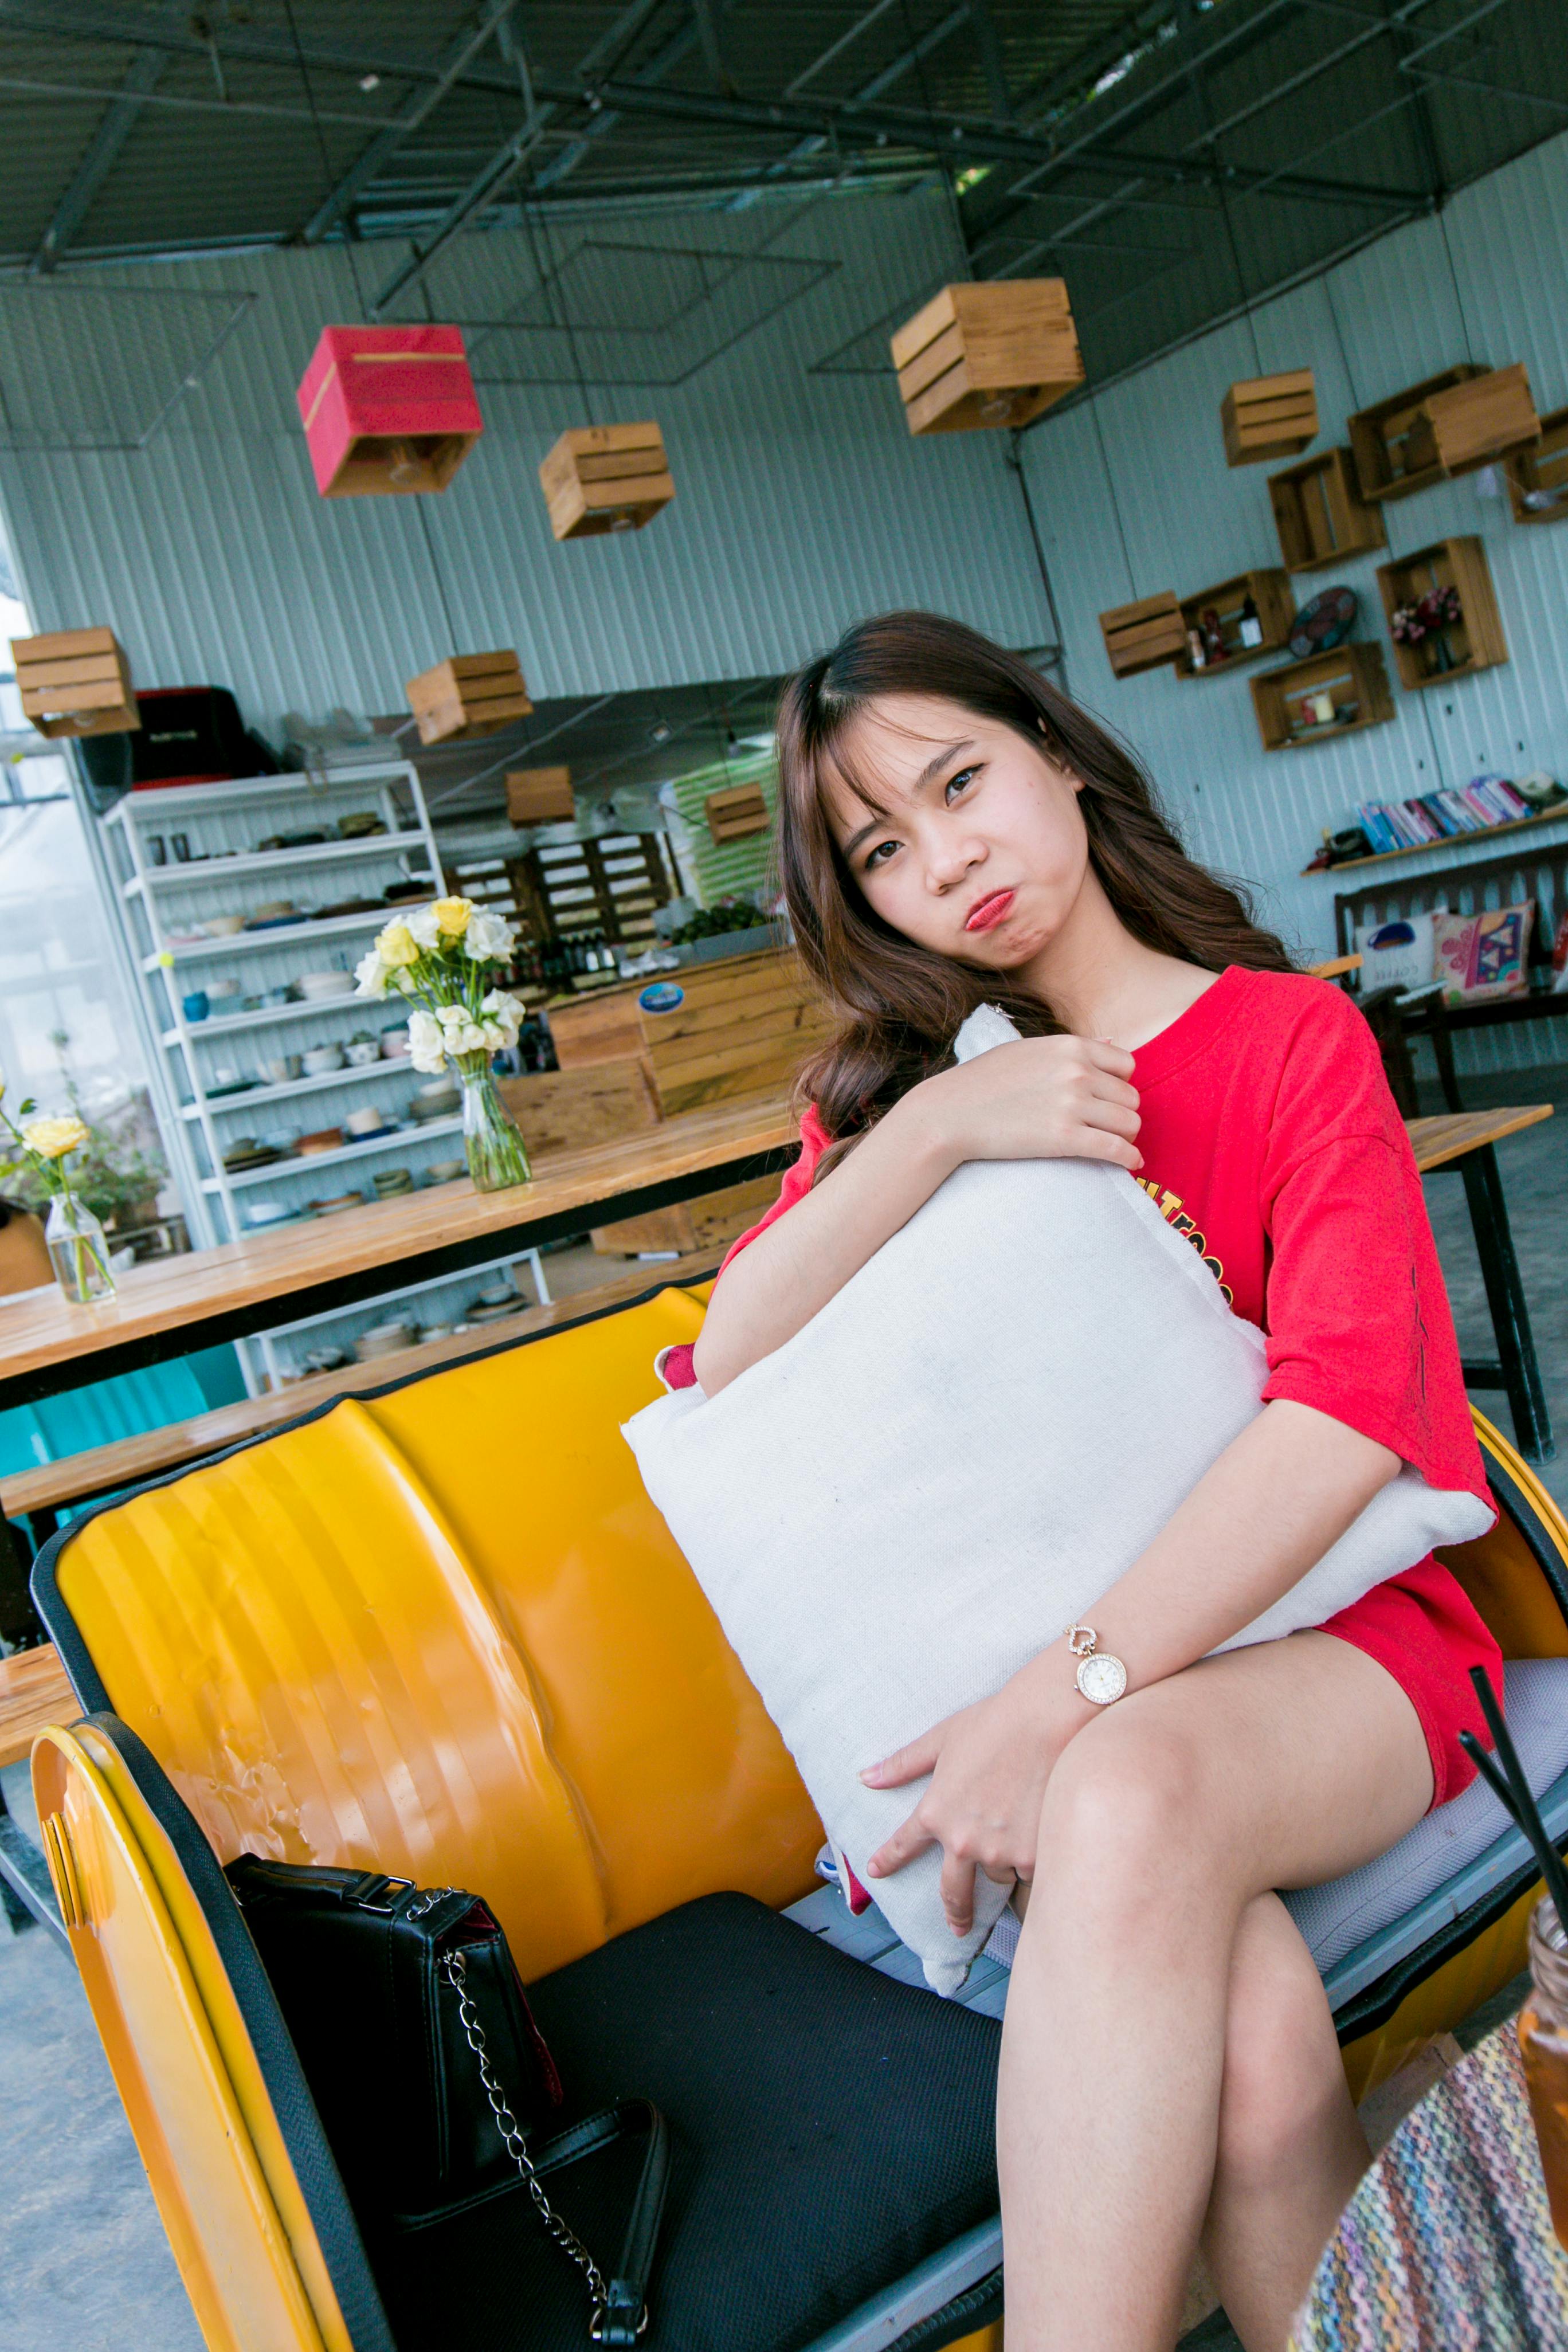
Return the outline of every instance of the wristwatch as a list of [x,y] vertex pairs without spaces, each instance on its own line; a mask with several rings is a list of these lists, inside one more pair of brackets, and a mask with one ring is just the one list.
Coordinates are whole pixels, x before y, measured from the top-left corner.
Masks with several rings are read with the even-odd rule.
[[1093,1705],[1104,1706],[1113,1703],[1124,1696],[1128,1684],[1127,1667],[1118,1656],[1098,1651],[1098,1635],[1092,1628],[1076,1622],[1064,1629],[1069,1649],[1079,1661],[1075,1680],[1081,1695]]

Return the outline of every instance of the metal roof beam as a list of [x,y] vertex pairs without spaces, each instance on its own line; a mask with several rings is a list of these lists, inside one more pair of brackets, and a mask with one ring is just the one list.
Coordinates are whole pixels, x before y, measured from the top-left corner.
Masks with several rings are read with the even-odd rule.
[[1011,121],[1015,110],[1007,78],[1003,43],[988,0],[969,0],[968,13],[978,40],[991,114],[999,121]]
[[437,60],[437,79],[421,86],[405,106],[395,121],[380,131],[329,193],[301,233],[301,242],[308,246],[318,244],[352,206],[356,197],[448,93],[475,58],[517,5],[519,0],[489,0],[479,21],[447,45]]
[[88,148],[59,200],[31,265],[34,274],[51,274],[86,215],[141,117],[146,99],[168,67],[168,52],[150,47],[135,52],[119,89],[106,110]]

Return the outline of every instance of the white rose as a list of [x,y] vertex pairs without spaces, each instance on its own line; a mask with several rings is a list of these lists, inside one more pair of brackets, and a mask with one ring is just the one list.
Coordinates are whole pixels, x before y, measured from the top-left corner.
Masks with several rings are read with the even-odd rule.
[[355,968],[356,993],[361,998],[381,999],[386,996],[389,972],[376,948],[372,947]]
[[471,960],[480,961],[510,961],[515,943],[516,932],[500,915],[477,908],[471,917],[462,942],[465,953]]
[[442,1026],[431,1013],[422,1009],[416,1009],[410,1015],[408,1025],[411,1063],[422,1075],[434,1076],[441,1074],[446,1066],[446,1044]]
[[439,929],[436,905],[432,903],[419,908],[402,919],[419,949],[426,953],[436,951],[443,943],[442,935]]

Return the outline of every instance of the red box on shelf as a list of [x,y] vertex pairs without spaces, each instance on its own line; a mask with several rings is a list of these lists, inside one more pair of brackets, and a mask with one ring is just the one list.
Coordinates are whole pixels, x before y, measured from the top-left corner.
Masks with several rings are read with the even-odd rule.
[[405,494],[443,490],[484,428],[459,328],[440,325],[325,327],[297,394],[318,490],[324,497]]

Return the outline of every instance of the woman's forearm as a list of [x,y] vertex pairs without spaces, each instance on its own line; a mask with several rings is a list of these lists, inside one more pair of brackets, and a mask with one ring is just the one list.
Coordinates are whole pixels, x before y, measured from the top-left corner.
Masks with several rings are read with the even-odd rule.
[[950,1143],[911,1093],[889,1111],[833,1172],[757,1239],[728,1267],[710,1301],[692,1360],[698,1381],[710,1397],[795,1335],[935,1192],[958,1163]]
[[[1327,1414],[1289,1400],[1273,1401],[1220,1455],[1161,1532],[1089,1612],[1102,1649],[1123,1658],[1133,1690],[1195,1663],[1258,1617],[1318,1562],[1400,1468],[1397,1454]],[[1024,1672],[1058,1682],[1065,1667],[1058,1643]]]

